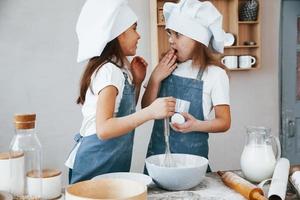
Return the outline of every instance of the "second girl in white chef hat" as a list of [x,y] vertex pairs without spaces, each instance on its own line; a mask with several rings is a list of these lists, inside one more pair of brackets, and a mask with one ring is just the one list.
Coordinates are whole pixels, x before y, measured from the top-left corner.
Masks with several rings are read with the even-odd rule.
[[[147,107],[141,110],[136,112],[135,107],[140,87],[145,76],[146,68],[146,62],[140,57],[134,58],[131,65],[125,56],[132,56],[136,54],[137,44],[140,36],[137,32],[137,17],[128,5],[127,0],[87,0],[83,7],[77,23],[76,29],[79,41],[78,61],[89,60],[82,76],[80,87],[80,93],[77,103],[82,105],[83,122],[79,133],[74,137],[77,143],[65,164],[70,168],[69,181],[71,183],[90,179],[98,175],[111,172],[128,172],[130,168],[134,135],[134,129],[148,120],[162,118],[174,114],[175,99],[171,97],[162,98],[155,101]],[[167,67],[174,64],[175,60],[170,57],[166,57],[165,62],[159,64]]]
[[[157,97],[170,96],[190,102],[189,113],[182,113],[187,121],[182,124],[173,124],[170,135],[170,149],[172,153],[182,153],[193,154],[208,157],[208,133],[212,133],[223,132],[229,129],[231,120],[230,114],[229,97],[229,80],[224,66],[215,57],[213,52],[209,46],[211,43],[213,50],[223,53],[224,43],[224,32],[222,28],[222,16],[210,1],[201,2],[197,0],[182,0],[178,3],[165,3],[163,9],[166,25],[166,29],[169,35],[169,43],[175,54],[179,63],[176,69],[165,66],[160,66],[155,69],[152,74],[142,101],[142,106],[149,106]],[[163,133],[163,120],[156,120],[152,132],[150,143],[148,148],[147,157],[156,154],[161,154],[165,152],[165,145]],[[215,118],[210,119],[209,114],[213,109],[215,113]]]

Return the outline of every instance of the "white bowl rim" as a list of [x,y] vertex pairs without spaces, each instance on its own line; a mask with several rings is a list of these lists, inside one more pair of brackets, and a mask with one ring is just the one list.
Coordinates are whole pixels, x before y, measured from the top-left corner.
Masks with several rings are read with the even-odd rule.
[[204,166],[209,164],[209,163],[208,159],[202,156],[195,155],[193,154],[177,153],[172,153],[172,155],[187,155],[193,157],[197,157],[203,159],[205,162],[202,164],[193,166],[179,167],[170,167],[162,166],[151,163],[148,161],[150,158],[155,156],[156,157],[161,156],[166,154],[158,154],[150,156],[145,159],[146,164],[162,168],[173,169],[193,169],[195,168]]

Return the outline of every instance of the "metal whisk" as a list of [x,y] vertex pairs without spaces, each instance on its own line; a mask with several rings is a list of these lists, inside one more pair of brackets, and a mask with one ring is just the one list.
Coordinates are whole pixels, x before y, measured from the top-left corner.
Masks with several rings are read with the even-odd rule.
[[169,120],[170,119],[166,118],[164,120],[164,132],[166,147],[164,161],[163,165],[166,167],[175,167],[175,163],[172,156],[170,149],[170,147],[169,139],[170,133]]

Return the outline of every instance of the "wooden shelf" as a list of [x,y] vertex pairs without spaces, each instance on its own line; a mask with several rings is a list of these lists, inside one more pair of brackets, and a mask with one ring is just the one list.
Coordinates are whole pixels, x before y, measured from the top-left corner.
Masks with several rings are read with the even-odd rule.
[[229,69],[229,71],[248,71],[258,69],[255,67],[250,67],[252,68],[248,68],[242,69],[244,68]]
[[259,48],[259,46],[257,45],[243,45],[239,46],[226,46],[225,49],[231,49],[236,48],[234,49],[243,48]]
[[237,23],[242,24],[259,24],[259,21],[240,21]]
[[[251,67],[253,68],[245,69],[239,69],[239,68],[229,71],[247,71],[260,68],[261,60],[261,22],[260,20],[263,0],[257,0],[259,3],[259,12],[256,21],[239,21],[239,11],[241,7],[247,0],[210,0],[216,7],[220,11],[223,16],[223,28],[225,32],[234,34],[235,40],[235,45],[231,46],[225,47],[223,56],[232,55],[250,55],[256,57],[256,64]],[[151,41],[153,41],[151,48],[152,56],[152,60],[154,64],[157,63],[161,55],[169,49],[168,35],[166,34],[162,8],[165,2],[175,2],[178,0],[150,0],[151,16]],[[246,42],[252,41],[256,43],[256,45],[243,45],[245,41]]]
[[233,69],[229,69],[229,71],[247,71],[255,69],[254,67],[250,67],[252,68],[245,69],[239,68]]

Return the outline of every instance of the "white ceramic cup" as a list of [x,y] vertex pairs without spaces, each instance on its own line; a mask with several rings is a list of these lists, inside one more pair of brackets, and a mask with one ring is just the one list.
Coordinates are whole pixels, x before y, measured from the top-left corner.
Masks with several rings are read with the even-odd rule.
[[190,102],[185,100],[180,99],[176,99],[175,112],[179,113],[184,112],[189,112],[190,104]]
[[245,69],[250,68],[256,63],[256,59],[252,56],[246,55],[242,56],[239,56],[239,68]]
[[174,123],[183,124],[185,122],[185,118],[179,113],[184,112],[189,112],[190,104],[190,102],[185,100],[180,99],[176,99],[175,111],[176,113],[171,117],[171,121],[172,125]]
[[[23,193],[24,179],[24,154],[20,152],[14,153],[16,154],[11,154],[11,160],[10,157],[9,152],[3,152],[1,153],[0,154],[0,189],[1,191],[12,192],[15,194],[21,194]],[[15,176],[11,177],[11,175],[12,174]],[[11,167],[11,163],[12,165],[14,167]]]
[[221,60],[222,64],[224,64],[227,68],[232,69],[236,69],[238,66],[238,56],[224,56]]
[[27,180],[28,194],[34,196],[39,195],[40,191],[40,181],[42,181],[42,194],[41,192],[42,199],[53,199],[58,198],[61,194],[62,187],[61,174],[62,174],[59,170],[49,169],[44,169],[42,172],[42,180],[32,173],[27,174]]

